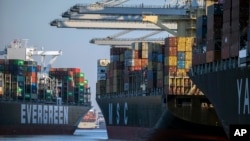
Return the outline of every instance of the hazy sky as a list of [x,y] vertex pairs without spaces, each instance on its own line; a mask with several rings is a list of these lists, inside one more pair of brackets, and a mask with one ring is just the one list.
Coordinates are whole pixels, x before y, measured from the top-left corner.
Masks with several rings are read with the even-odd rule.
[[[93,95],[95,95],[95,84],[97,80],[97,59],[109,59],[110,46],[101,46],[88,43],[92,38],[99,37],[106,37],[119,32],[115,30],[102,30],[84,29],[62,28],[58,28],[50,25],[49,23],[55,19],[62,18],[61,14],[77,3],[93,3],[99,0],[0,0],[0,50],[4,49],[5,45],[9,44],[13,39],[29,39],[28,45],[33,45],[39,48],[43,46],[45,50],[51,51],[58,50],[62,50],[63,54],[64,55],[60,56],[52,66],[55,67],[62,67],[67,68],[72,67],[76,67],[81,69],[81,71],[85,73],[85,77],[89,82]],[[131,0],[125,4],[131,5],[144,3],[144,5],[150,4],[159,5],[163,4],[166,0]],[[130,36],[139,37],[145,35],[141,32],[134,31],[126,36]],[[166,33],[165,33],[154,36],[157,37],[165,37]]]

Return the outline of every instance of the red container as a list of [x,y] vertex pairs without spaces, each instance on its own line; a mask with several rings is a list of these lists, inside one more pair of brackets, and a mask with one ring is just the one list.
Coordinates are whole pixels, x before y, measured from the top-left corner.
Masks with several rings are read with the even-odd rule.
[[231,44],[230,49],[230,57],[237,57],[239,54],[239,42],[235,42]]
[[230,21],[229,22],[225,22],[223,23],[223,27],[222,30],[223,28],[222,34],[230,34],[231,32],[231,30]]
[[169,46],[173,47],[177,47],[177,37],[169,37],[165,39],[165,43],[166,47],[170,47]]
[[213,39],[209,39],[211,40],[207,40],[207,51],[210,51],[215,50],[215,40]]
[[240,34],[242,34],[238,31],[234,31],[236,32],[232,32],[230,42],[231,46],[232,44],[236,44],[237,42],[237,45],[240,41]]
[[148,64],[148,59],[141,59],[141,67],[143,68],[147,66]]
[[206,61],[207,63],[219,60],[221,59],[221,51],[207,51],[206,54]]
[[200,56],[200,63],[202,64],[206,63],[206,53],[201,53]]
[[228,59],[230,56],[230,50],[229,46],[224,46],[221,50],[221,58],[224,59]]
[[177,67],[175,66],[164,66],[164,75],[168,75],[173,76],[175,75],[177,71]]
[[165,52],[165,56],[176,56],[177,54],[177,47],[173,46],[168,46],[170,47],[165,47],[165,51],[163,52]]

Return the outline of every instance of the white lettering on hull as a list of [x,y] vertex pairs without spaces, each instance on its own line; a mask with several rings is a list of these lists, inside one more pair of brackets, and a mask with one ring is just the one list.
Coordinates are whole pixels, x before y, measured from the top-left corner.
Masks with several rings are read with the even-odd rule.
[[[250,101],[249,96],[249,91],[248,78],[245,78],[245,90],[242,90],[242,86],[244,86],[244,84],[242,84],[242,79],[237,79],[237,83],[238,99],[238,112],[239,116],[241,114],[245,115],[246,114],[250,114],[250,108],[249,99]],[[240,102],[243,101],[243,104]]]
[[21,124],[68,124],[68,108],[67,106],[49,105],[44,105],[26,104],[22,104],[21,107]]
[[[128,109],[128,105],[126,101],[124,104],[124,105],[123,109],[123,114],[124,115],[120,115],[120,111],[121,113],[122,111],[121,112],[122,106],[120,106],[120,103],[117,103],[116,106],[116,111],[114,111],[115,112],[117,113],[115,114],[114,115],[115,120],[116,118],[116,123],[117,125],[121,124],[120,119],[122,116],[123,116],[124,122],[123,120],[124,125],[127,125],[128,121],[128,117],[127,115]],[[109,122],[110,125],[113,124],[113,109],[113,104],[111,103],[109,103],[109,110],[108,114]]]

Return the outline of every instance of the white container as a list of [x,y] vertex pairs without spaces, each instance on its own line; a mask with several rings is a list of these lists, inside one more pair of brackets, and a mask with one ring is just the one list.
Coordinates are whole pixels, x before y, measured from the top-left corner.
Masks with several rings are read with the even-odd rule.
[[97,62],[97,66],[107,66],[110,62],[110,60],[108,59],[99,59]]

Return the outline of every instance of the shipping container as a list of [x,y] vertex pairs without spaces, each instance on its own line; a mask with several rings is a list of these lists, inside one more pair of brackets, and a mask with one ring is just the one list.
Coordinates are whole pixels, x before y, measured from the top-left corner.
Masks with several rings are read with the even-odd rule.
[[207,12],[208,10],[207,15],[222,15],[223,13],[223,4],[214,4],[209,6],[208,5]]

